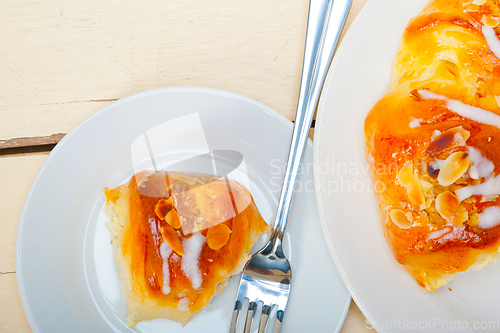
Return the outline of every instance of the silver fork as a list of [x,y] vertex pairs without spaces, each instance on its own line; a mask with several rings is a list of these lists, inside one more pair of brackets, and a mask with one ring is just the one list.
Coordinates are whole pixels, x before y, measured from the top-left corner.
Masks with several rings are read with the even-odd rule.
[[273,333],[280,332],[289,295],[292,274],[290,265],[282,250],[282,243],[299,168],[306,143],[312,119],[316,109],[323,83],[351,5],[352,0],[310,0],[304,59],[298,104],[288,161],[274,226],[269,242],[247,262],[242,274],[231,322],[230,333],[235,333],[241,308],[245,297],[249,300],[244,332],[249,333],[256,318],[255,314],[259,302],[263,303],[262,312],[259,324],[259,333],[266,331],[271,311],[274,306],[278,306]]

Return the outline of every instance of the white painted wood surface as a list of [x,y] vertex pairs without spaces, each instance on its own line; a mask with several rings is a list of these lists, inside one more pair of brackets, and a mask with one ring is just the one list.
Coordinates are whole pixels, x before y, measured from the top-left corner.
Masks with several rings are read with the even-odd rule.
[[[0,12],[0,133],[0,140],[66,133],[88,116],[112,101],[136,92],[159,87],[179,85],[196,85],[225,89],[248,96],[270,106],[290,119],[294,117],[300,74],[307,16],[308,0],[257,0],[253,1],[233,0],[179,0],[157,1],[89,0],[85,1],[65,0],[24,1],[4,0]],[[43,153],[24,156],[0,156],[0,229],[0,332],[31,332],[23,311],[16,284],[14,251],[17,225],[24,200],[33,179],[46,157]],[[353,302],[341,333],[368,332],[365,319]],[[367,0],[354,0],[347,25],[348,27]]]

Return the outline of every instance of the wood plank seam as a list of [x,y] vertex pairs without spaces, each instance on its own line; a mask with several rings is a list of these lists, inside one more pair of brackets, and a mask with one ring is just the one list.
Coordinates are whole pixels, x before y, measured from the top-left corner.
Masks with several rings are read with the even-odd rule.
[[0,158],[6,158],[16,156],[14,157],[29,155],[33,155],[46,154],[50,153],[56,144],[48,144],[50,145],[31,146],[23,147],[19,147],[0,149]]
[[113,102],[118,100],[120,98],[111,98],[109,99],[96,99],[81,101],[69,101],[63,102],[45,103],[44,103],[39,104],[45,106],[56,105],[69,104],[76,103],[80,103],[99,102]]
[[53,144],[57,144],[67,133],[57,133],[49,136],[31,137],[25,137],[15,138],[7,140],[0,140],[0,149],[14,148],[35,146],[48,145]]
[[[54,147],[67,133],[57,133],[49,136],[33,137],[27,137],[17,138],[6,140],[0,140],[0,155],[14,155],[34,153],[45,152],[50,152]],[[14,151],[10,152],[1,150],[6,150],[16,148],[30,148],[38,146],[48,146],[43,149],[39,149],[36,151]],[[311,128],[315,128],[315,118],[311,124]]]

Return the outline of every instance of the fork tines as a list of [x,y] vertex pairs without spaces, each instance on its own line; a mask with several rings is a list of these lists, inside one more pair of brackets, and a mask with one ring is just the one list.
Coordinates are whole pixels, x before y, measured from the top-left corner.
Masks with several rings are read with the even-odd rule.
[[[266,331],[275,308],[276,313],[273,332],[280,332],[281,325],[283,321],[285,308],[289,297],[291,278],[291,268],[287,260],[282,253],[281,246],[278,246],[274,252],[269,253],[269,248],[263,250],[254,255],[244,268],[232,317],[230,329],[230,333],[235,333],[238,326],[239,317],[243,316],[244,312],[242,309],[246,298],[248,301],[248,307],[244,329],[245,333],[249,333],[257,318],[259,327],[258,332],[261,333]],[[262,305],[262,310],[258,311],[260,302]],[[260,313],[260,321],[258,316]]]

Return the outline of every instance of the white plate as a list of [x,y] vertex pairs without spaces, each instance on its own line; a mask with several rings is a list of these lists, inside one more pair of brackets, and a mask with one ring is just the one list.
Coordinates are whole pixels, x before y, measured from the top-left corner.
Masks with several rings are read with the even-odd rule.
[[[16,252],[16,268],[19,288],[24,309],[34,332],[139,332],[224,332],[228,330],[238,284],[238,277],[231,279],[227,288],[212,301],[212,305],[184,328],[178,324],[167,320],[157,320],[141,323],[133,331],[125,326],[126,305],[113,256],[108,234],[104,226],[105,218],[101,212],[104,204],[103,186],[113,187],[127,180],[134,172],[131,146],[135,139],[157,126],[185,116],[198,119],[210,150],[226,149],[237,151],[243,155],[251,191],[265,220],[272,223],[292,131],[292,123],[271,109],[246,97],[219,90],[193,87],[174,87],[143,92],[120,100],[104,108],[81,123],[58,144],[42,166],[28,194],[19,223]],[[310,141],[303,160],[307,166],[300,176],[285,240],[285,251],[292,264],[293,275],[291,295],[282,332],[337,332],[340,328],[350,303],[350,297],[341,280],[329,255],[317,212],[314,193],[312,163],[312,145]],[[185,140],[172,140],[163,141],[190,150]],[[180,136],[188,130],[176,125]]]
[[410,19],[418,14],[428,0],[370,0],[355,21],[339,49],[325,85],[320,103],[314,142],[314,161],[318,171],[315,175],[318,205],[329,247],[342,277],[357,304],[371,323],[367,323],[367,327],[374,327],[379,333],[407,331],[422,332],[476,332],[500,332],[500,287],[498,280],[500,273],[500,264],[493,264],[480,271],[461,274],[446,287],[432,293],[424,294],[410,275],[396,261],[384,238],[376,200],[364,153],[363,123],[368,111],[385,92],[389,84],[392,66],[404,29]]

